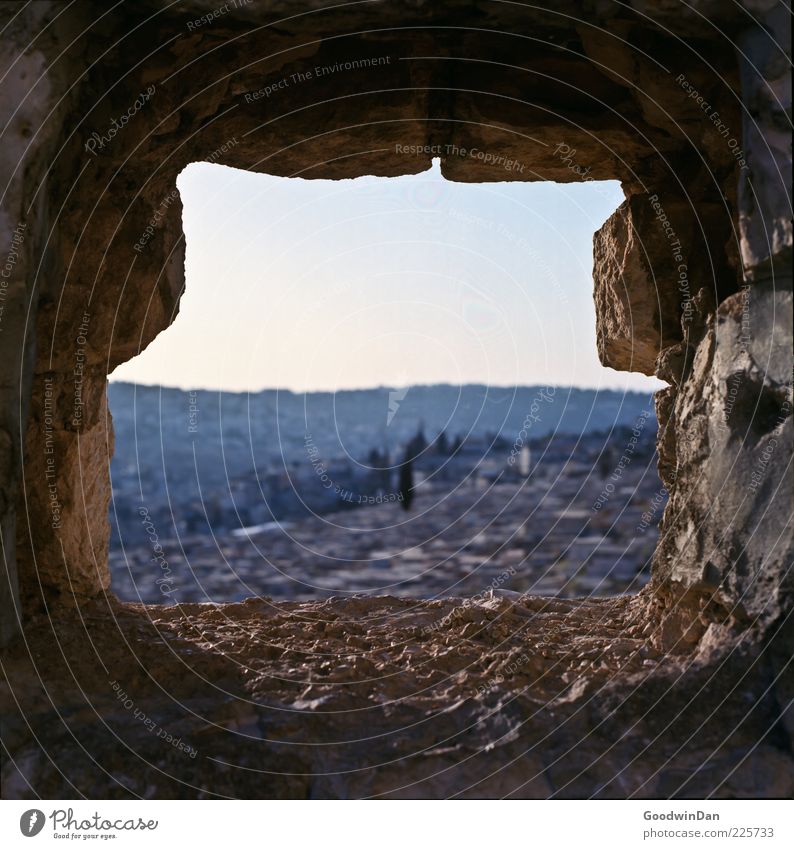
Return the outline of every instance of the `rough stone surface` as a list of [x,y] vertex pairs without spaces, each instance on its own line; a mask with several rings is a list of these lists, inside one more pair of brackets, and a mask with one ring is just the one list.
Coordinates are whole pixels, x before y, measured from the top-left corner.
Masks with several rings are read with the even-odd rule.
[[[594,236],[594,270],[598,352],[602,363],[618,370],[641,372],[648,375],[655,375],[657,358],[663,350],[681,342],[681,317],[682,305],[673,250],[661,225],[654,227],[654,211],[647,197],[636,194],[623,203]],[[688,246],[680,248],[682,264],[684,252],[689,253]]]
[[[791,505],[794,494],[790,464],[794,427],[791,392],[792,292],[764,286],[749,286],[723,302],[695,354],[691,373],[676,398],[671,416],[676,430],[674,463],[666,463],[675,477],[670,504],[664,515],[655,579],[681,581],[711,593],[734,606],[735,615],[772,621],[790,613],[793,586]],[[699,565],[699,576],[694,573],[693,564]]]
[[[492,599],[425,602],[385,597],[295,604],[253,600],[233,605],[186,605],[178,609],[95,602],[58,620],[56,650],[52,622],[38,616],[25,632],[30,656],[20,652],[7,668],[19,708],[8,717],[6,738],[16,754],[2,774],[5,796],[62,798],[78,795],[120,798],[240,797],[317,798],[611,798],[788,797],[794,792],[794,764],[777,731],[758,742],[778,717],[779,686],[766,690],[772,647],[758,653],[754,639],[705,600],[676,599],[687,631],[649,595],[582,602],[527,597],[505,598],[498,593]],[[54,720],[48,694],[57,693],[61,716]]]
[[778,285],[786,286],[786,275],[790,286],[792,241],[792,208],[790,188],[792,180],[791,133],[791,31],[788,11],[783,4],[770,4],[760,19],[763,28],[753,28],[744,32],[739,41],[742,54],[742,96],[747,108],[743,111],[744,144],[748,165],[739,183],[741,250],[745,274],[750,279],[760,279],[777,274]]
[[[105,468],[113,447],[112,425],[104,388],[104,371],[93,368],[84,373],[82,384],[75,384],[75,374],[52,372],[35,376],[27,440],[20,513],[18,519],[20,538],[41,540],[30,546],[36,569],[23,573],[21,588],[23,600],[29,603],[43,595],[56,604],[81,602],[110,586],[106,568],[110,531],[108,515],[111,491],[108,474],[96,474],[93,470]],[[40,530],[46,527],[55,533],[43,535]],[[72,485],[63,487],[62,481],[70,481]]]

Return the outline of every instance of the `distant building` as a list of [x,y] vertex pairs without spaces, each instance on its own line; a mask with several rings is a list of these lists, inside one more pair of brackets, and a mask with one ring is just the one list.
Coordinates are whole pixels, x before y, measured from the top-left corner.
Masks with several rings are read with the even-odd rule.
[[530,472],[530,449],[528,445],[523,445],[519,454],[518,463],[519,473],[523,476],[528,476]]

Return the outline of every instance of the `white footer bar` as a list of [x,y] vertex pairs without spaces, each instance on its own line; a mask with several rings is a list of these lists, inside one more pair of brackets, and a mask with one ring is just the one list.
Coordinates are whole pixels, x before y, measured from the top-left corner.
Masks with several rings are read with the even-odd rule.
[[0,804],[0,839],[5,847],[77,844],[183,849],[243,849],[247,847],[311,847],[355,849],[496,849],[500,847],[580,847],[584,849],[695,846],[711,849],[726,847],[794,847],[794,804],[790,801],[549,801],[220,801],[5,801]]

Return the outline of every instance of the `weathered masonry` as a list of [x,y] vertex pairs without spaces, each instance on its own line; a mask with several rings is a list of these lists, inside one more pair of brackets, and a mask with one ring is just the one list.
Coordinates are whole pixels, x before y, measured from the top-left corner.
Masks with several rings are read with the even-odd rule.
[[[763,749],[792,788],[791,720],[781,710],[792,698],[792,370],[790,72],[788,14],[781,2],[559,2],[545,9],[505,3],[343,4],[260,2],[239,5],[141,0],[113,6],[51,2],[4,5],[1,156],[0,279],[0,428],[3,637],[14,646],[20,629],[32,640],[84,626],[112,653],[111,631],[136,616],[164,618],[150,637],[170,629],[186,646],[203,611],[157,614],[118,605],[108,594],[109,460],[114,439],[105,396],[108,371],[135,355],[174,320],[184,285],[184,242],[176,177],[190,162],[204,161],[303,179],[419,173],[438,155],[446,179],[464,181],[618,179],[626,200],[594,237],[594,287],[599,355],[606,366],[660,376],[670,386],[658,394],[660,474],[670,493],[649,588],[592,615],[613,639],[634,637],[678,664],[677,692],[693,694],[680,711],[716,692],[737,698],[691,709],[720,711],[729,736],[710,758],[697,787],[758,787],[747,723],[769,726]],[[648,739],[659,766],[641,779],[636,769],[609,783],[602,770],[611,757],[636,765],[631,733],[605,759],[569,768],[571,787],[652,795],[677,789],[670,772],[682,769],[671,729],[658,725]],[[581,683],[564,702],[613,719],[630,699],[645,698],[652,717],[668,697],[673,673],[660,671],[641,687],[617,661],[606,685]],[[415,778],[442,795],[456,784],[455,756],[445,748],[443,780],[427,765],[380,771],[383,792]],[[569,784],[534,764],[535,782],[519,782],[513,766],[479,789],[542,795]],[[483,707],[463,702],[449,728],[421,743],[425,747],[463,731]],[[576,637],[586,605],[557,612]],[[167,769],[169,791],[202,782]],[[742,720],[741,694],[749,690],[759,699],[756,712]],[[228,790],[237,794],[262,790],[250,774]],[[330,613],[349,624],[362,614],[362,604]],[[684,736],[705,745],[693,713]],[[344,789],[339,794],[367,793],[350,776]],[[418,641],[420,655],[432,649],[407,629],[400,639]],[[224,617],[250,616],[231,605]],[[306,606],[308,620],[328,614]],[[268,693],[245,679],[246,692]]]

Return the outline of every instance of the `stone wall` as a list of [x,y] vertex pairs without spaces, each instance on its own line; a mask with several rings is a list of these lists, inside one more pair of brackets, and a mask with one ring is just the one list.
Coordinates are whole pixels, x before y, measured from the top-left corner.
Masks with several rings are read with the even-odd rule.
[[595,236],[594,275],[599,353],[605,366],[659,375],[671,385],[659,395],[661,474],[671,493],[650,591],[663,606],[694,598],[715,599],[740,620],[776,621],[790,609],[791,522],[781,507],[791,486],[791,340],[783,334],[791,309],[790,149],[784,136],[789,127],[781,3],[561,3],[546,11],[486,2],[325,9],[309,4],[301,15],[293,3],[253,3],[202,19],[220,7],[208,2],[160,3],[152,0],[114,6],[45,2],[3,10],[16,61],[2,97],[4,119],[2,237],[6,253],[19,230],[2,319],[1,523],[6,567],[4,610],[15,607],[18,573],[24,611],[83,601],[107,591],[108,499],[112,427],[104,398],[107,372],[139,352],[175,319],[183,284],[184,248],[176,177],[188,163],[201,160],[285,176],[325,178],[419,173],[438,155],[446,178],[465,181],[619,179],[627,200]]

